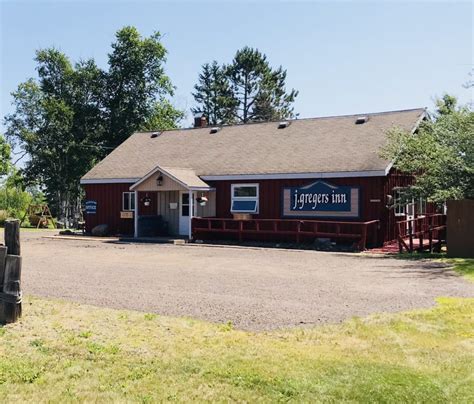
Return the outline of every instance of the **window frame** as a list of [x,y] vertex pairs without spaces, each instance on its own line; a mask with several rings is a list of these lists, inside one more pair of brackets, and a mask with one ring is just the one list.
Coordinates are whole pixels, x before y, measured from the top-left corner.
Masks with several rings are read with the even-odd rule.
[[[135,211],[136,206],[135,205],[135,192],[133,191],[124,191],[126,192],[122,192],[122,211]],[[127,196],[129,207],[127,210],[125,207],[125,197]]]
[[[244,213],[259,214],[259,183],[232,183],[231,186],[231,204],[230,209],[231,213]],[[255,211],[243,210],[234,210],[233,207],[234,201],[256,201],[256,207]],[[235,189],[241,187],[254,187],[256,190],[256,196],[235,196]]]
[[418,198],[417,210],[416,208],[417,214],[419,216],[426,216],[427,212],[427,201],[425,198],[421,197]]
[[[191,198],[188,192],[181,192],[180,195],[180,202],[179,206],[180,210],[180,217],[188,217],[190,216],[191,208],[190,200]],[[188,213],[187,215],[183,215],[183,207],[187,207]],[[183,197],[184,197],[187,196],[188,200],[187,204],[183,202]]]
[[401,187],[396,187],[392,189],[393,194],[393,198],[394,214],[397,217],[406,216],[407,214],[407,204],[401,204],[398,202],[402,200],[401,194],[405,188]]

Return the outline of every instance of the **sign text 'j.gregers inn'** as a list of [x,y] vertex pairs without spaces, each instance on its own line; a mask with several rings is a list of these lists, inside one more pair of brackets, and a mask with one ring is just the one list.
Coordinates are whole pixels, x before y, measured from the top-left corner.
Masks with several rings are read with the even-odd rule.
[[322,181],[318,181],[303,187],[294,187],[284,188],[283,193],[283,217],[340,217],[355,218],[359,217],[359,188],[346,186],[335,186]]

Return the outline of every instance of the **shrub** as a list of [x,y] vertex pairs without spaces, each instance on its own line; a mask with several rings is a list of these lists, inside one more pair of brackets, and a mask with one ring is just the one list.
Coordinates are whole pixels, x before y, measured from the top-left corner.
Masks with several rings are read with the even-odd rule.
[[0,227],[4,226],[5,222],[9,217],[8,212],[5,210],[0,210]]
[[8,187],[4,184],[0,189],[0,210],[7,212],[8,216],[15,218],[21,219],[23,216],[32,200],[32,196],[28,192],[24,191],[19,188],[15,187]]

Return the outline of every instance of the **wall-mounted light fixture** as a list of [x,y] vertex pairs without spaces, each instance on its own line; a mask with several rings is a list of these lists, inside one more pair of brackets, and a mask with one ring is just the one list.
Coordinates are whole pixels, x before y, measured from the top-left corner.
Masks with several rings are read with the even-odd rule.
[[160,173],[156,180],[157,187],[158,186],[162,186],[163,184],[163,177],[161,173]]

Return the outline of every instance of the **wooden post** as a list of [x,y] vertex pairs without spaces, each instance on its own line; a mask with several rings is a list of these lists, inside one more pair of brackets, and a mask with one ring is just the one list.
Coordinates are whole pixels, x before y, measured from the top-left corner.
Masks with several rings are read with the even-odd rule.
[[15,219],[16,220],[7,220],[5,223],[5,230],[4,234],[5,244],[8,249],[8,255],[21,255],[20,246],[20,221]]
[[366,247],[367,231],[367,225],[365,222],[362,227],[362,233],[361,237],[360,250],[363,251],[364,251]]
[[5,268],[5,263],[7,252],[7,247],[3,246],[0,246],[0,291],[1,293],[4,278]]
[[432,253],[433,251],[433,247],[432,243],[433,237],[432,231],[433,223],[433,218],[434,217],[430,216],[428,218],[428,229],[429,247],[429,252]]
[[397,236],[399,248],[399,253],[401,254],[403,251],[403,246],[401,241],[402,237],[401,232],[400,223],[397,223]]
[[412,221],[410,220],[408,221],[409,233],[409,245],[410,251],[408,252],[412,253],[413,251],[413,236]]
[[4,324],[16,322],[21,315],[22,311],[21,273],[20,240],[19,234],[20,232],[20,222],[17,220],[10,220],[5,223],[5,239],[6,247],[0,247],[0,277],[1,281],[0,286],[0,323]]

